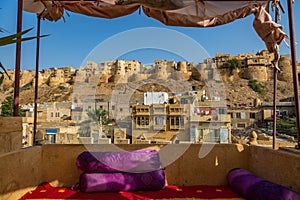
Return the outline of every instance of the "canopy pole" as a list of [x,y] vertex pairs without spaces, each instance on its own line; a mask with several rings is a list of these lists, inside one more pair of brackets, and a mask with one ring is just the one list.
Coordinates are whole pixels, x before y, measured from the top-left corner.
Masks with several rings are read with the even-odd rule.
[[274,78],[273,85],[273,133],[272,148],[275,149],[276,147],[276,131],[277,133],[276,125],[277,115],[276,117],[277,111],[276,113],[277,107],[276,101],[277,93],[277,70],[274,66],[274,75],[273,80]]
[[[21,55],[21,43],[20,38],[21,40],[21,34],[18,38],[19,40],[16,44],[16,56],[15,67],[14,94],[14,101],[13,112],[13,116],[19,116],[19,101],[20,83],[20,73]],[[17,33],[18,33],[22,31],[22,14],[23,4],[23,0],[18,0],[17,22]]]
[[291,52],[292,70],[293,76],[294,92],[295,104],[296,118],[296,122],[298,137],[297,144],[295,148],[298,149],[300,149],[300,116],[299,97],[299,85],[296,60],[296,55],[295,40],[294,23],[293,4],[292,0],[287,0],[288,6],[288,14],[289,24],[290,40],[291,44],[290,45]]
[[37,15],[37,30],[36,47],[36,59],[35,84],[35,88],[34,105],[34,118],[33,139],[33,143],[35,146],[36,142],[36,136],[37,130],[36,132],[37,126],[37,110],[38,92],[38,88],[39,70],[39,64],[40,46],[40,29],[41,19],[39,15]]
[[[276,123],[277,118],[276,113],[277,115],[276,109],[277,111],[277,105],[276,101],[277,93],[277,79],[278,71],[276,67],[274,66],[273,89],[273,133],[272,148],[275,149],[276,147],[276,139],[277,127],[276,129],[277,121]],[[278,23],[278,9],[275,9],[275,23]],[[273,58],[278,60],[280,58]]]

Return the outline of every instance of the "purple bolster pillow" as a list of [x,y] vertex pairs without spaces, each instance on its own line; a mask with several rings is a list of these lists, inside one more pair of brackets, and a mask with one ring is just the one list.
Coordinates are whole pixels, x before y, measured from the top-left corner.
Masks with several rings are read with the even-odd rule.
[[165,186],[165,179],[164,170],[159,170],[150,172],[142,173],[85,173],[80,175],[79,187],[81,192],[104,192],[121,191],[154,190],[162,190]]
[[243,169],[234,169],[229,172],[227,177],[229,185],[244,197],[250,200],[300,200],[300,195],[292,191],[287,188],[277,184],[268,181],[258,177],[247,171]]
[[90,152],[86,151],[81,153],[77,158],[76,163],[77,168],[80,173],[101,173],[122,172],[129,172],[134,173],[147,172],[157,170],[161,168],[161,164],[157,150],[137,150],[135,151],[113,152]]

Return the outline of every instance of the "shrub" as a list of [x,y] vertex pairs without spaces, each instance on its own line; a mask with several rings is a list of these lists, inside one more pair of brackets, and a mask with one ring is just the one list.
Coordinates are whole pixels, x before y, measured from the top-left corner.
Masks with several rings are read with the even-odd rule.
[[31,89],[33,85],[33,83],[31,82],[29,83],[28,83],[23,86],[22,86],[20,90],[22,91]]
[[59,86],[57,87],[61,90],[64,90],[66,88],[63,86]]
[[260,94],[264,93],[263,92],[263,89],[261,85],[258,83],[257,84],[257,80],[250,80],[248,84],[249,87],[254,91]]

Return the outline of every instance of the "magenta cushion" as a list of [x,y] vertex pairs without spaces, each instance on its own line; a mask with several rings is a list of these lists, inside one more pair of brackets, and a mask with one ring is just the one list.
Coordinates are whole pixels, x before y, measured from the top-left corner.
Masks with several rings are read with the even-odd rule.
[[80,180],[79,185],[80,191],[85,192],[101,192],[106,191],[104,192],[119,191],[132,191],[143,190],[141,191],[150,190],[162,190],[165,186],[165,176],[163,170],[157,170],[152,172],[140,173],[85,173],[80,175]]
[[234,169],[229,172],[227,177],[229,185],[244,197],[247,199],[252,200],[300,200],[300,196],[296,193],[283,186],[273,183],[258,177],[247,171],[243,169]]
[[137,150],[135,151],[113,152],[90,152],[86,151],[81,153],[77,158],[76,163],[77,168],[80,173],[101,173],[122,172],[133,172],[131,173],[147,172],[157,170],[161,168],[161,164],[157,150]]

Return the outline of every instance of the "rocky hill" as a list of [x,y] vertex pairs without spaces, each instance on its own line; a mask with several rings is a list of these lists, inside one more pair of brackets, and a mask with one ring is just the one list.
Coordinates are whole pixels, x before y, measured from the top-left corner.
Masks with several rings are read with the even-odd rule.
[[[70,67],[46,69],[39,73],[39,103],[70,101],[72,100],[73,91],[79,84],[81,89],[75,91],[82,91],[91,90],[95,96],[105,96],[109,99],[113,91],[126,92],[133,90],[132,99],[142,98],[143,93],[149,91],[163,91],[173,93],[182,93],[187,92],[195,88],[199,90],[213,91],[217,88],[227,101],[227,104],[236,105],[243,103],[250,104],[256,99],[269,102],[273,101],[273,69],[269,66],[261,66],[239,67],[234,69],[226,67],[221,68],[217,68],[213,65],[206,65],[199,69],[202,65],[194,66],[181,62],[178,64],[170,62],[163,63],[159,61],[155,66],[144,66],[137,61],[131,61],[127,63],[123,60],[120,66],[120,61],[112,61],[104,64],[87,63],[88,65],[79,69],[75,69]],[[285,57],[281,64],[281,68],[284,69],[278,77],[277,100],[293,96],[293,86],[292,84],[290,64]],[[34,81],[35,71],[31,70],[25,70],[21,72],[20,86],[21,84],[20,101],[21,105],[33,103],[34,97]],[[14,74],[14,70],[8,70],[11,79],[5,78],[0,88],[0,103],[8,96],[13,94],[13,88],[14,82],[13,78]],[[260,90],[256,90],[251,87],[251,83],[260,88]],[[134,66],[130,70],[129,66]],[[99,72],[100,67],[102,71]]]

